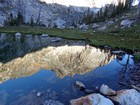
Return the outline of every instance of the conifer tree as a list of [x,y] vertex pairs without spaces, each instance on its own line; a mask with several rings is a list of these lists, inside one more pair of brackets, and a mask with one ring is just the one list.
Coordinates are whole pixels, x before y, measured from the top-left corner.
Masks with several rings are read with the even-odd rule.
[[21,13],[19,12],[18,11],[17,22],[18,25],[23,24],[23,17]]
[[109,10],[107,6],[106,5],[104,12],[104,17],[107,17],[108,15]]

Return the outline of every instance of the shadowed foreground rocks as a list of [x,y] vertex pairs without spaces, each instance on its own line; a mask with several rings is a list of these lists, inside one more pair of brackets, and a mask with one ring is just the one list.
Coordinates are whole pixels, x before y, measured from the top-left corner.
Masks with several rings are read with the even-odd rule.
[[140,93],[134,89],[131,89],[127,90],[121,90],[117,92],[117,96],[115,96],[111,97],[111,99],[116,101],[120,103],[120,105],[139,105],[140,103]]
[[115,105],[111,102],[112,101],[99,94],[92,94],[85,97],[82,97],[78,99],[74,100],[71,100],[70,103],[72,105]]
[[[111,95],[110,93],[105,95],[104,96],[98,93],[94,93],[80,98],[72,100],[70,102],[71,105],[139,105],[140,101],[140,93],[134,89],[126,89],[118,91],[117,90],[115,97],[113,92],[112,94],[114,96],[109,96]],[[115,92],[114,90],[110,89],[107,85],[102,85],[100,89],[100,93],[104,94],[105,93],[110,92],[108,91],[112,92],[112,91]],[[104,87],[108,87],[109,88],[102,88]]]

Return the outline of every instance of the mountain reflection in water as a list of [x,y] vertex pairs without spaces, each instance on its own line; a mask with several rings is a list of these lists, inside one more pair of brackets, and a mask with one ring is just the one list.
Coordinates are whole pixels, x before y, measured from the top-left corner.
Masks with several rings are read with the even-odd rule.
[[[17,36],[16,37],[3,34],[2,33],[1,40],[1,46],[3,49],[7,49],[8,50],[4,50],[1,54],[2,57],[5,57],[5,62],[0,65],[1,72],[0,73],[0,77],[1,81],[4,81],[9,79],[21,77],[33,74],[33,73],[38,71],[41,68],[52,70],[54,70],[58,76],[62,78],[68,75],[72,76],[77,73],[79,74],[83,74],[99,66],[101,66],[109,63],[114,57],[114,55],[111,55],[110,51],[107,51],[101,50],[91,46],[84,46],[85,42],[80,41],[82,42],[71,40],[67,40],[54,37],[43,37],[43,39],[41,35],[31,36],[33,35]],[[24,41],[21,41],[22,36],[24,39]],[[11,59],[11,56],[16,58]],[[19,57],[22,55],[24,57]],[[12,39],[17,39],[15,40]],[[7,46],[12,46],[10,47]]]
[[[33,75],[31,76],[18,78],[18,79],[9,80],[0,85],[0,101],[1,105],[41,105],[45,100],[49,99],[53,100],[57,100],[65,104],[66,105],[68,105],[69,100],[72,99],[80,97],[85,95],[86,94],[82,92],[75,88],[74,84],[76,80],[80,81],[85,84],[85,86],[89,89],[91,89],[96,86],[101,86],[102,84],[106,84],[112,88],[113,89],[117,90],[123,88],[118,85],[119,77],[119,73],[122,69],[123,67],[114,59],[112,62],[105,66],[99,67],[94,70],[91,71],[82,75],[76,74],[72,77],[68,76],[66,76],[63,78],[59,78],[59,77],[55,75],[55,72],[47,70],[42,69]],[[124,63],[125,65],[127,58],[127,54],[122,61],[121,63],[123,64]],[[37,97],[37,92],[41,92],[43,94],[39,97]],[[130,60],[130,64],[131,63],[134,61]]]
[[[4,58],[0,60],[1,64],[0,65],[0,79],[3,83],[0,84],[0,104],[3,105],[41,105],[44,101],[48,99],[57,100],[67,105],[70,99],[77,98],[86,94],[80,91],[75,88],[74,84],[76,80],[78,80],[85,84],[87,88],[91,88],[96,86],[100,86],[103,84],[107,84],[113,89],[117,90],[121,88],[118,84],[119,78],[119,71],[121,71],[123,67],[114,59],[114,55],[111,55],[110,51],[101,50],[91,46],[85,46],[85,42],[81,41],[67,40],[54,37],[43,37],[39,35],[34,36],[30,35],[20,36],[11,36],[6,34],[2,34],[0,38],[0,58]],[[124,59],[120,63],[125,64],[127,59],[128,55],[125,55]],[[42,93],[40,97],[37,97],[37,91]],[[132,64],[133,62],[131,59],[130,61]],[[43,67],[45,69],[39,69]]]

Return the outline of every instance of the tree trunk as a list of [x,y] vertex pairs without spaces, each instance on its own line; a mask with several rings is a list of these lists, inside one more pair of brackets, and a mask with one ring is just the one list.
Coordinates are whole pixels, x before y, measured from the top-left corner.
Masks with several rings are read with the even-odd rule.
[[36,22],[37,25],[40,25],[40,21],[41,11],[41,6],[40,6],[37,19]]
[[140,23],[140,0],[139,0],[138,9],[138,23]]

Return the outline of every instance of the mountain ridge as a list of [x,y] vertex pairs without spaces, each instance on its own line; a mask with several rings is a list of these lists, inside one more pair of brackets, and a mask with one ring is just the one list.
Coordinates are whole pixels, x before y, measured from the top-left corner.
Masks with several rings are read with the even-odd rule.
[[37,0],[15,0],[13,1],[9,0],[5,0],[5,2],[4,3],[0,3],[0,9],[1,7],[0,14],[1,12],[0,19],[0,24],[3,25],[4,25],[4,21],[7,21],[10,16],[10,13],[12,13],[15,18],[18,14],[18,12],[22,12],[21,13],[24,19],[25,23],[31,23],[31,18],[33,18],[34,23],[45,25],[47,27],[54,27],[56,25],[60,27],[61,28],[63,24],[63,26],[68,27],[72,25],[74,23],[76,24],[83,19],[86,13],[87,12],[89,11],[97,13],[97,11],[100,9],[96,8],[83,7],[69,6],[69,7],[62,5],[54,3],[55,4],[47,4]]

